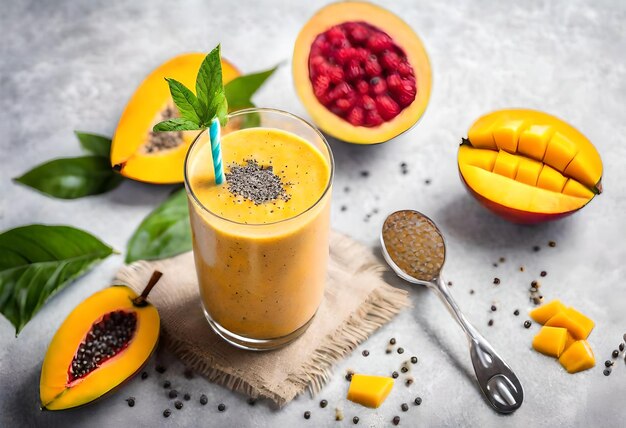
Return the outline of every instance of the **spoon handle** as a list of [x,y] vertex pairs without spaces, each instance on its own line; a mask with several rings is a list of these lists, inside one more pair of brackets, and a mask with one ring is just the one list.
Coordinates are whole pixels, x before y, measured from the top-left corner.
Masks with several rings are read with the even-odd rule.
[[440,276],[435,282],[431,283],[432,287],[465,332],[468,338],[472,362],[479,385],[483,393],[494,409],[501,413],[511,413],[521,406],[523,399],[523,389],[519,380],[512,370],[493,348],[489,343],[467,319],[460,310],[450,293],[449,289]]

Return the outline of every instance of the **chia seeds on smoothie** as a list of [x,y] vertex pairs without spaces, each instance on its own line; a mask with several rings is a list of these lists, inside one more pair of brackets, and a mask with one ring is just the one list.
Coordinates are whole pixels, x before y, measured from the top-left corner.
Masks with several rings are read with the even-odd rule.
[[257,161],[253,159],[247,159],[245,165],[233,164],[229,165],[229,172],[225,173],[226,181],[230,193],[252,201],[255,205],[280,200],[287,202],[291,197],[286,191],[285,187],[291,183],[283,183],[280,177],[274,173],[273,166],[267,166],[259,165]]

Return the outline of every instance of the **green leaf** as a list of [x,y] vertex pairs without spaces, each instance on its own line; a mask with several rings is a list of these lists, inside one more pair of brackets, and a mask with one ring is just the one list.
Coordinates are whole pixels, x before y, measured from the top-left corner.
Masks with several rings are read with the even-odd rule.
[[205,110],[205,114],[202,118],[204,122],[207,126],[215,116],[222,102],[218,98],[224,98],[224,90],[222,78],[221,57],[221,48],[219,44],[205,57],[199,69],[196,79],[196,93],[199,101]]
[[174,79],[165,78],[169,85],[170,92],[177,107],[182,117],[187,120],[195,123],[201,125],[201,118],[203,114],[203,110],[198,100],[191,90],[181,83]]
[[184,188],[175,192],[163,203],[148,215],[142,222],[129,241],[127,247],[126,264],[138,260],[151,260],[169,257],[191,250],[192,246],[191,233],[186,192]]
[[113,249],[85,231],[66,226],[29,225],[3,232],[0,236],[0,312],[16,327],[16,336],[28,322],[47,301],[51,297],[99,261],[112,254]]
[[13,179],[16,181],[40,191],[50,196],[63,199],[74,199],[86,196],[104,193],[115,188],[122,182],[123,178],[112,170],[109,159],[101,156],[83,156],[83,157],[55,159],[37,166],[20,177]]
[[237,77],[225,85],[225,94],[231,111],[237,110],[250,107],[252,104],[251,99],[254,94],[263,84],[277,69],[278,65],[270,69],[263,71]]
[[80,143],[83,148],[87,151],[95,155],[106,157],[108,158],[110,154],[111,145],[112,141],[110,138],[104,136],[93,134],[78,131],[74,131],[74,132]]
[[174,131],[178,131],[197,130],[204,129],[204,127],[198,124],[181,117],[182,118],[174,118],[164,121],[157,123],[153,128],[153,132]]

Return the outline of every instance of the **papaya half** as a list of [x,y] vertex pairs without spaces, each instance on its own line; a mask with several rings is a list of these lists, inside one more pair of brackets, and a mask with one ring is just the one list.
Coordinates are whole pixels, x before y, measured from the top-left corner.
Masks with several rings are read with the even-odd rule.
[[146,363],[156,347],[160,330],[160,319],[157,309],[146,301],[146,297],[162,275],[156,270],[141,295],[137,295],[133,290],[126,286],[120,285],[113,286],[95,293],[80,304],[70,313],[52,339],[43,362],[40,381],[40,397],[42,410],[61,410],[77,407],[91,402],[110,392],[137,373]]
[[[160,184],[170,184],[183,182],[184,159],[190,144],[199,131],[153,133],[152,128],[156,123],[180,115],[171,97],[165,77],[174,78],[188,87],[194,87],[198,71],[206,55],[202,53],[186,53],[173,58],[162,64],[149,74],[134,93],[126,106],[117,126],[112,142],[110,157],[112,167],[125,177],[144,182]],[[222,58],[222,75],[225,84],[241,74],[232,64]]]
[[603,170],[601,158],[595,147],[583,134],[559,118],[539,111],[523,109],[509,109],[492,112],[478,119],[470,128],[458,151],[458,168],[462,180],[469,192],[491,211],[512,222],[529,224],[558,219],[571,214],[582,208],[602,191],[601,181]]
[[351,1],[329,4],[317,12],[302,29],[296,40],[293,56],[293,77],[297,94],[315,123],[326,133],[343,141],[361,144],[381,143],[391,139],[411,128],[424,113],[430,96],[431,86],[431,67],[425,48],[417,35],[409,25],[390,11],[370,3]]

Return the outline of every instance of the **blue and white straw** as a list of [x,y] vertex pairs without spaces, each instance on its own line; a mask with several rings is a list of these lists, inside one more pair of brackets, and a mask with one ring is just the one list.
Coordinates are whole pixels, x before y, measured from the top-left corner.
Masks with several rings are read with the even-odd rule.
[[209,130],[209,133],[211,146],[213,163],[215,179],[215,182],[218,186],[224,182],[224,172],[223,168],[222,159],[220,139],[220,124],[217,118],[212,120]]

